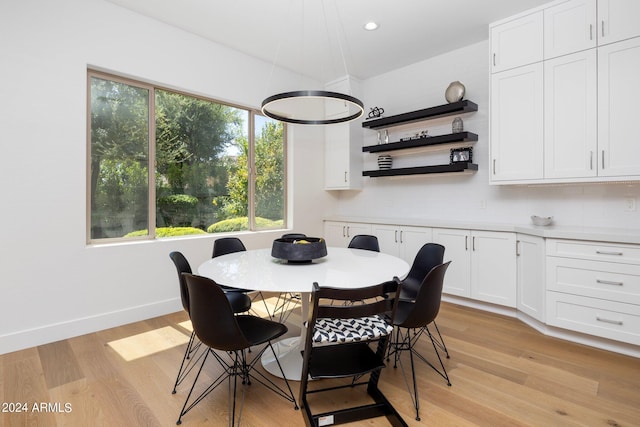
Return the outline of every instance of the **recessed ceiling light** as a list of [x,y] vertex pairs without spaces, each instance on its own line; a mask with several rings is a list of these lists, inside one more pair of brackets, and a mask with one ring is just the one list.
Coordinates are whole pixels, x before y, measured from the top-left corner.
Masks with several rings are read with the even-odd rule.
[[365,24],[364,27],[365,30],[370,31],[376,30],[379,26],[376,22],[370,21]]

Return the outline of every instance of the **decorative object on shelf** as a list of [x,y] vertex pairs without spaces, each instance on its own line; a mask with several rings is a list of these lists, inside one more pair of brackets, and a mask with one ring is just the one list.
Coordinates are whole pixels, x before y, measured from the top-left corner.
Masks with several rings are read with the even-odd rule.
[[368,114],[368,119],[379,118],[384,114],[384,109],[376,106],[377,107],[370,108],[370,112]]
[[322,238],[310,237],[306,237],[302,239],[298,238],[280,238],[273,241],[271,253],[272,257],[288,261],[288,263],[309,263],[316,259],[321,258],[327,255],[326,241]]
[[460,117],[456,117],[452,122],[452,133],[458,133],[463,132],[463,121]]
[[548,226],[552,224],[553,222],[553,217],[551,216],[547,217],[543,217],[535,215],[532,215],[531,218],[533,224],[539,226]]
[[379,169],[391,169],[392,165],[393,159],[390,155],[379,155],[378,158],[377,162],[378,162]]
[[450,163],[458,163],[462,162],[467,163],[472,163],[472,147],[466,147],[464,148],[456,148],[450,150]]
[[389,135],[388,130],[385,129],[384,134],[384,143],[387,144],[389,143]]
[[378,131],[377,134],[377,143],[379,146],[382,142],[382,136],[380,131]]
[[445,92],[445,98],[449,104],[451,103],[459,101],[463,99],[465,92],[465,87],[460,81],[455,81],[450,83]]

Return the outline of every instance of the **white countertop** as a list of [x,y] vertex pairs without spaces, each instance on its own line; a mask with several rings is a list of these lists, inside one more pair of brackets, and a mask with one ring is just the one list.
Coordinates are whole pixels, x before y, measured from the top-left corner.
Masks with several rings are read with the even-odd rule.
[[413,226],[447,228],[513,232],[549,238],[581,240],[635,244],[640,244],[640,229],[607,228],[603,227],[553,226],[535,226],[531,224],[494,223],[465,221],[452,221],[433,219],[416,219],[382,218],[339,216],[326,217],[324,221],[353,222],[376,224],[386,224],[404,226]]

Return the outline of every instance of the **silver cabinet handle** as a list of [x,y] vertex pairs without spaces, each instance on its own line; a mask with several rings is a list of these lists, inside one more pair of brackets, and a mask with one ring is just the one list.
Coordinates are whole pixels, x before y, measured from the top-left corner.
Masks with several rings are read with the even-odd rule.
[[346,229],[346,237],[350,237],[350,226],[347,226]]
[[604,171],[605,165],[605,152],[606,151],[602,150],[601,155],[602,168]]
[[347,171],[345,171],[344,174],[344,181],[346,184],[347,180]]
[[477,250],[475,248],[475,236],[473,236],[472,239],[472,251],[473,251]]
[[603,19],[601,22],[601,34],[603,38],[605,35],[605,23]]
[[611,281],[599,279],[596,279],[596,282],[600,284],[612,285],[617,286],[623,286],[623,282],[615,281]]
[[465,251],[468,251],[468,236],[465,236]]
[[598,254],[607,255],[623,256],[623,252],[613,251],[606,251],[596,250],[597,255]]
[[593,40],[593,24],[591,24],[589,25],[590,29],[590,40]]
[[601,316],[596,316],[596,320],[600,322],[602,322],[617,325],[623,325],[623,321],[621,320],[615,320],[599,317]]
[[495,68],[496,64],[496,55],[497,54],[493,53],[493,65]]
[[590,151],[590,170],[593,170],[593,151]]
[[516,256],[520,256],[520,240],[517,240],[516,243]]
[[396,229],[394,232],[394,239],[395,243],[398,243],[398,232]]
[[400,243],[403,243],[403,232],[401,229],[400,234]]
[[343,237],[346,237],[346,226],[343,226]]

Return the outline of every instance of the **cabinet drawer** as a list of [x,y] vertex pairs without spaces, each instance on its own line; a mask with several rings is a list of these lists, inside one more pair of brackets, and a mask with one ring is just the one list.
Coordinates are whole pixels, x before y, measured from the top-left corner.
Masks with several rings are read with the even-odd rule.
[[558,292],[547,291],[547,323],[550,325],[605,338],[630,343],[636,345],[640,345],[640,308],[636,305],[600,300],[592,298],[566,294]]
[[547,273],[547,289],[573,294],[640,305],[640,265],[619,264],[597,261],[591,261],[554,257],[547,257],[546,269]]
[[548,239],[546,249],[547,255],[598,261],[605,261],[619,263],[640,264],[640,245],[613,244],[597,242],[569,240]]

